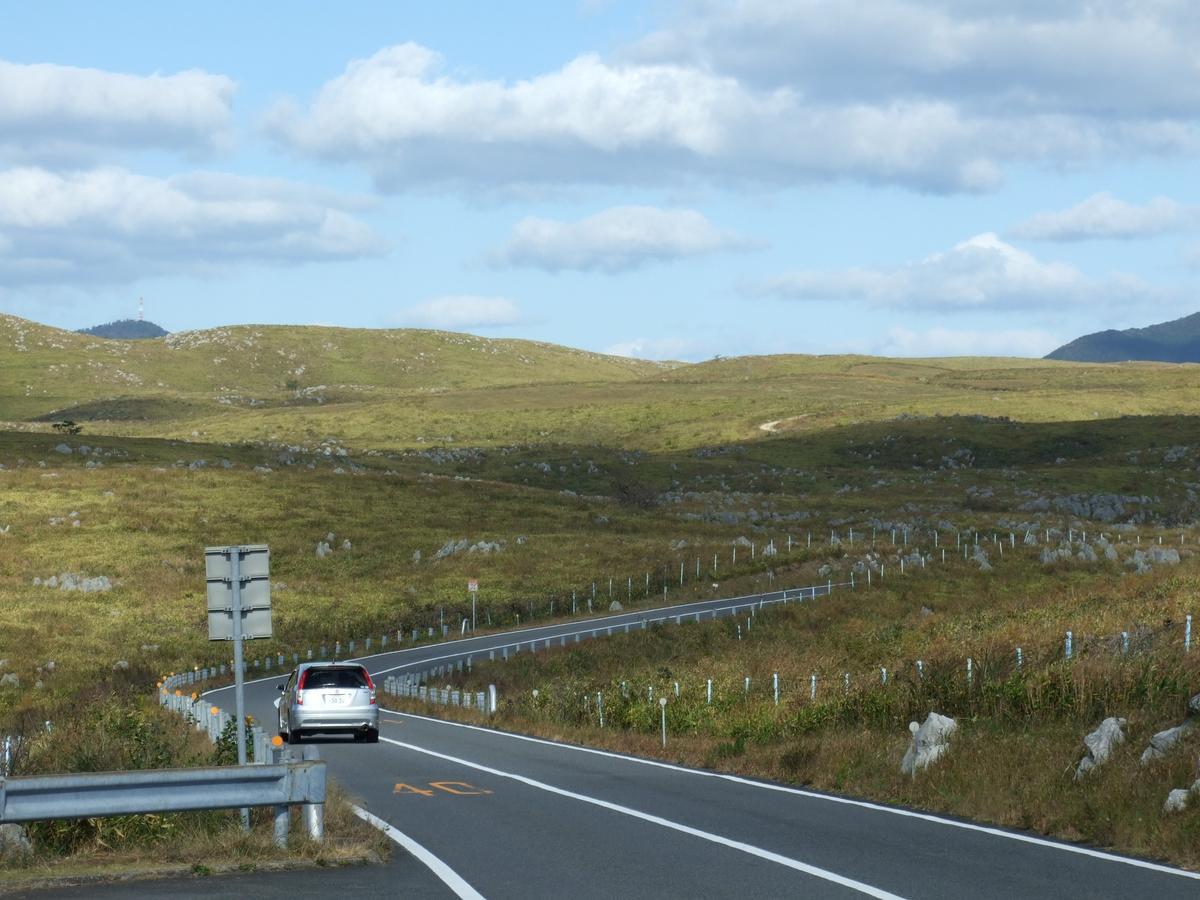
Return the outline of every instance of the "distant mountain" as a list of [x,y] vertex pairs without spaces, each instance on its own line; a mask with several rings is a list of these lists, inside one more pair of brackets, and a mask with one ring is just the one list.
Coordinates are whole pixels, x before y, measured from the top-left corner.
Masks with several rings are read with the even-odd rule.
[[1146,327],[1121,330],[1107,330],[1080,337],[1058,348],[1047,355],[1048,359],[1090,362],[1155,361],[1179,363],[1184,362],[1200,362],[1200,312],[1179,319]]
[[126,340],[133,339],[152,339],[166,336],[170,333],[153,322],[130,319],[124,319],[84,329],[80,329],[79,333],[106,338]]

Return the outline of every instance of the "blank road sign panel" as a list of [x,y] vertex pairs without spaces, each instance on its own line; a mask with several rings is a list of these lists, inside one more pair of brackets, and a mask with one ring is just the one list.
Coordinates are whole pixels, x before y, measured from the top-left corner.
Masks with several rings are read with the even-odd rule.
[[210,547],[205,549],[206,579],[230,578],[231,562],[227,554],[240,548],[242,555],[240,567],[242,577],[267,577],[269,573],[269,549],[267,545],[248,545],[240,547]]
[[[243,640],[272,638],[271,609],[243,610],[242,622]],[[233,640],[233,618],[231,612],[210,610],[208,614],[209,640]]]
[[242,613],[243,639],[272,638],[271,605],[269,570],[269,549],[267,545],[248,545],[239,547],[210,547],[205,549],[206,595],[210,640],[233,640],[233,613],[232,554],[239,553],[240,604]]
[[[241,606],[243,610],[264,608],[269,609],[271,605],[270,588],[269,580],[264,578],[248,580],[243,576],[241,584]],[[211,611],[232,610],[232,586],[229,581],[219,580],[207,581],[207,608]]]

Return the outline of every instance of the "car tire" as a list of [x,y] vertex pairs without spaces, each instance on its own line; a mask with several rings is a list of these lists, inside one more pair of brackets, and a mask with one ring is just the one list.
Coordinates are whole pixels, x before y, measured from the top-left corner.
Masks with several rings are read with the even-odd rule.
[[295,745],[301,743],[301,733],[299,729],[293,729],[288,732],[286,739],[289,744]]
[[378,729],[369,729],[366,733],[364,739],[368,743],[378,743],[379,739],[379,733]]

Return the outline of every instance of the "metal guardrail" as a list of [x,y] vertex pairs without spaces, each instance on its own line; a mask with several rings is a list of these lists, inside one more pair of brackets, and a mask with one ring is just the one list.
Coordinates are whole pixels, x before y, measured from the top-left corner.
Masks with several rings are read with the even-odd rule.
[[[849,582],[834,582],[830,580],[823,584],[741,596],[723,601],[697,601],[683,606],[703,605],[705,609],[686,612],[671,607],[645,611],[635,620],[613,625],[598,625],[606,618],[627,618],[636,612],[580,623],[585,626],[549,637],[529,638],[485,650],[488,661],[508,660],[511,652],[518,655],[523,648],[535,654],[540,647],[549,651],[554,645],[564,649],[570,642],[577,643],[644,629],[654,624],[676,624],[699,623],[705,618],[712,620],[725,616],[734,617],[741,611],[759,611],[774,604],[800,603],[833,594],[834,588],[857,587],[853,579]],[[425,663],[415,662],[405,666],[409,671],[383,678],[384,694],[414,699],[429,703],[458,706],[493,713],[497,712],[497,698],[494,685],[490,685],[488,693],[463,691],[435,687],[426,683],[471,669],[475,654],[463,651],[449,661],[423,669],[417,669]]]
[[40,776],[20,776],[0,779],[0,823],[232,808],[302,804],[324,804],[326,793],[324,761],[298,761],[272,765],[167,769]]

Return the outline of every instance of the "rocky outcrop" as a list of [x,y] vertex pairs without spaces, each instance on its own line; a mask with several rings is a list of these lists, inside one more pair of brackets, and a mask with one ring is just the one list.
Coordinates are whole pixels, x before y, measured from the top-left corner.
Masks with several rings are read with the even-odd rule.
[[1200,721],[1200,692],[1189,699],[1187,707],[1187,716],[1182,723],[1174,727],[1158,732],[1152,736],[1149,744],[1141,755],[1141,764],[1146,765],[1156,760],[1164,758],[1172,748],[1176,746],[1180,740],[1194,729]]
[[915,776],[917,772],[923,770],[943,756],[949,748],[950,736],[958,729],[955,719],[931,711],[924,723],[911,722],[909,728],[912,738],[908,749],[901,763],[901,770],[903,774]]
[[1077,780],[1099,766],[1107,762],[1112,754],[1114,747],[1124,742],[1125,738],[1123,729],[1127,721],[1123,718],[1109,717],[1104,720],[1094,731],[1085,736],[1084,741],[1087,751],[1076,768],[1075,776]]

